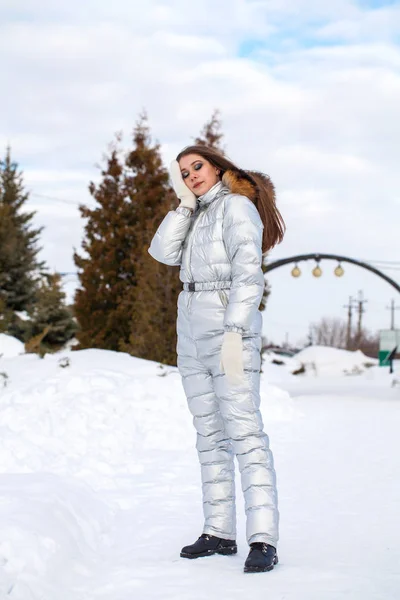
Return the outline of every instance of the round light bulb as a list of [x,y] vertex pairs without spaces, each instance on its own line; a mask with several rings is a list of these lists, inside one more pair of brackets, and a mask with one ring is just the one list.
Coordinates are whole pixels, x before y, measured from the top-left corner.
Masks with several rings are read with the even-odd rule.
[[291,272],[291,275],[296,278],[300,276],[301,275],[301,271],[297,265],[295,265]]
[[344,270],[340,264],[335,268],[334,273],[337,277],[339,277],[343,276],[344,272]]
[[318,264],[316,265],[312,272],[313,276],[318,278],[319,277],[322,275],[322,271]]

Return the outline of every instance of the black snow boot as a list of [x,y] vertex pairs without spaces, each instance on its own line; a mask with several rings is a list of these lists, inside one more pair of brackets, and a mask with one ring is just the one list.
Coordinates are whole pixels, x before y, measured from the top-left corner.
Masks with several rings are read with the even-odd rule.
[[250,551],[245,563],[244,572],[249,573],[271,571],[278,562],[278,558],[275,547],[266,543],[256,542],[251,544],[250,545]]
[[192,559],[200,557],[209,556],[215,554],[228,555],[237,554],[237,546],[235,540],[227,540],[203,533],[194,544],[186,546],[181,550],[180,556],[186,558]]

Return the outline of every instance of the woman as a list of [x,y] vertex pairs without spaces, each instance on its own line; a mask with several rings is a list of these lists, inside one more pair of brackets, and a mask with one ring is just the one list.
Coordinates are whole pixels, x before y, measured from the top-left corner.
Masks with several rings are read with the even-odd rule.
[[197,447],[201,468],[205,524],[202,534],[196,542],[182,549],[181,557],[191,558],[220,554],[228,555],[237,553],[234,470],[234,454],[238,460],[245,502],[247,540],[251,548],[244,567],[245,572],[270,571],[277,562],[278,520],[276,482],[272,456],[259,409],[260,358],[262,318],[259,309],[265,286],[262,268],[262,254],[282,240],[285,225],[275,203],[274,188],[268,177],[259,173],[241,171],[224,156],[205,146],[197,145],[185,148],[171,165],[171,179],[180,203],[177,209],[168,213],[159,227],[151,243],[149,253],[157,260],[168,265],[179,265],[183,289],[178,298],[177,343],[178,366],[197,434]]

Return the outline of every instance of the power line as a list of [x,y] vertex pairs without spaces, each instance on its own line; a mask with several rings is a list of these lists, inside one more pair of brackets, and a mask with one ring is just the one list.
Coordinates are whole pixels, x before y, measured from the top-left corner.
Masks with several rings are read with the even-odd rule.
[[39,194],[35,192],[30,192],[30,196],[42,198],[50,200],[54,200],[58,202],[64,203],[68,205],[72,205],[73,204],[79,207],[81,203],[76,202],[76,201],[59,198],[42,194]]
[[399,265],[400,267],[400,261],[395,261],[377,260],[370,260],[364,262],[375,263],[390,264]]

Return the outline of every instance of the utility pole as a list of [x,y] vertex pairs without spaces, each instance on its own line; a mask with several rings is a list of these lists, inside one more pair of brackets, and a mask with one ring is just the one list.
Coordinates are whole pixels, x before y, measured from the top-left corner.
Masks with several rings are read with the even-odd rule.
[[286,332],[285,337],[284,346],[282,346],[286,349],[290,348],[289,347],[289,334],[290,333]]
[[348,305],[344,305],[343,307],[348,309],[347,329],[346,338],[346,349],[349,350],[350,348],[351,337],[352,327],[352,318],[353,300],[352,296],[350,296]]
[[394,330],[395,328],[395,311],[400,309],[400,306],[395,306],[395,302],[393,298],[391,301],[391,305],[386,307],[387,309],[391,310],[391,330]]
[[367,301],[367,300],[363,298],[363,292],[359,289],[358,296],[357,304],[358,314],[357,337],[357,345],[356,343],[357,348],[355,349],[359,349],[360,341],[361,343],[362,327],[362,316],[365,311],[363,306]]

